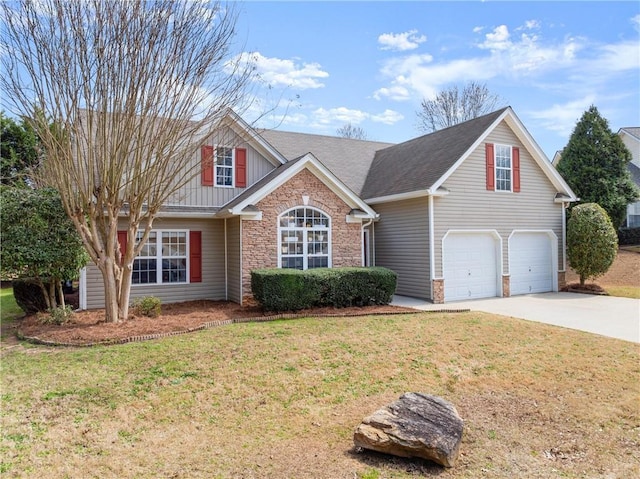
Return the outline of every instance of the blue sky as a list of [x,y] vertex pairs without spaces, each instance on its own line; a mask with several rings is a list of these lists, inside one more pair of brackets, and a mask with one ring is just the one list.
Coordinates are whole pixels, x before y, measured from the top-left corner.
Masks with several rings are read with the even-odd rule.
[[[254,55],[258,72],[267,88],[258,90],[261,103],[254,108],[275,108],[272,115],[260,119],[261,126],[289,131],[335,135],[336,129],[347,123],[363,128],[370,140],[400,142],[419,136],[416,113],[422,100],[451,85],[464,86],[469,80],[481,83],[511,106],[548,157],[566,145],[576,121],[591,104],[596,105],[614,132],[623,127],[640,126],[640,2],[491,2],[336,2],[272,2],[247,1],[237,4],[239,11],[236,40]],[[245,115],[249,121],[253,113],[250,109]]]

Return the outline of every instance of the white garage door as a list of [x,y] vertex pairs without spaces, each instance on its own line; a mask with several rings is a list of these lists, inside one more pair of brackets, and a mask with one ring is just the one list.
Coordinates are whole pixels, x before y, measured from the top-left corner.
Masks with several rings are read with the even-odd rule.
[[447,235],[443,245],[444,289],[445,301],[451,301],[491,297],[497,296],[498,290],[496,240],[491,234],[477,233],[456,233]]
[[553,290],[553,272],[552,239],[546,233],[515,233],[509,241],[510,275],[510,291],[511,295],[547,292]]

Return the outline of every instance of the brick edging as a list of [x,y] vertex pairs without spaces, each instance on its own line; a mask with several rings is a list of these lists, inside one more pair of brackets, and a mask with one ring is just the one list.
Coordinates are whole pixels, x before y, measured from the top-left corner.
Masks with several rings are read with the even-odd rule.
[[79,348],[88,347],[118,345],[134,342],[139,342],[186,334],[213,328],[235,324],[258,322],[266,322],[284,319],[299,319],[307,317],[327,318],[336,317],[353,317],[391,315],[409,314],[426,313],[458,313],[469,312],[469,309],[440,309],[442,310],[425,311],[421,310],[409,311],[399,311],[380,313],[342,313],[320,314],[309,315],[309,314],[286,313],[262,317],[257,317],[237,318],[225,320],[219,320],[207,322],[197,327],[176,331],[133,336],[122,338],[95,342],[81,343],[69,343],[45,340],[34,336],[28,336],[24,335],[18,330],[16,333],[19,339],[32,344],[54,347],[77,347]]

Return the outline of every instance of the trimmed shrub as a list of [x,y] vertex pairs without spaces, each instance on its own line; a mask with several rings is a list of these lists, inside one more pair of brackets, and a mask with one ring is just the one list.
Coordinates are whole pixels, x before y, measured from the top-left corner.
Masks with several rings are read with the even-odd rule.
[[159,298],[152,296],[146,296],[148,297],[139,298],[134,301],[132,305],[133,310],[134,314],[155,318],[161,314],[161,301]]
[[596,203],[584,203],[573,208],[567,226],[567,255],[570,266],[580,275],[580,284],[584,285],[586,280],[600,276],[607,272],[616,257],[618,248],[618,240],[616,232],[606,211]]
[[640,227],[635,227],[631,228],[619,228],[618,233],[619,245],[640,245]]
[[73,319],[74,313],[72,306],[66,305],[65,307],[59,306],[51,309],[46,313],[42,313],[38,315],[39,321],[43,324],[50,324],[61,325],[66,323]]
[[293,311],[310,308],[332,306],[338,308],[354,306],[364,306],[390,303],[396,288],[397,276],[394,272],[386,268],[376,267],[354,268],[322,268],[303,271],[292,269],[280,269],[270,268],[251,271],[251,284],[254,297],[266,311]]
[[[30,314],[38,312],[43,312],[47,311],[47,304],[43,293],[40,287],[33,279],[27,278],[20,278],[12,281],[13,292],[16,303],[25,313]],[[46,288],[50,285],[44,284]]]

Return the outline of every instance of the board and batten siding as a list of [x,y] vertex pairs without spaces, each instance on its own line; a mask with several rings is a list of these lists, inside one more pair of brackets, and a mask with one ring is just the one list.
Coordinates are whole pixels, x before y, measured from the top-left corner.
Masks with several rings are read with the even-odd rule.
[[426,299],[430,299],[431,294],[429,252],[429,232],[428,201],[426,197],[389,203],[374,204],[376,212],[380,214],[380,220],[374,224],[375,265],[386,267],[398,274],[397,294]]
[[[224,205],[243,192],[245,188],[210,186],[203,186],[201,178],[201,148],[191,156],[188,164],[193,170],[192,177],[185,186],[175,193],[168,203],[173,206],[198,206],[219,207]],[[240,138],[228,128],[211,136],[202,145],[221,146],[246,149],[247,154],[246,163],[246,184],[248,188],[276,167],[245,141]]]
[[226,224],[227,246],[227,299],[234,302],[241,303],[242,296],[241,285],[242,281],[241,276],[241,220],[237,217],[225,219]]
[[[548,178],[508,126],[503,122],[495,128],[488,137],[458,168],[442,185],[450,191],[448,195],[434,198],[434,221],[435,277],[442,278],[442,240],[448,230],[496,230],[502,239],[502,274],[508,274],[508,239],[513,230],[552,230],[558,238],[558,269],[562,270],[562,205],[553,202],[557,191]],[[509,145],[519,147],[520,151],[521,189],[519,193],[486,190],[485,143]]]
[[[131,285],[131,300],[141,297],[150,296],[158,297],[164,303],[171,303],[195,300],[225,300],[224,225],[223,220],[158,218],[154,223],[154,230],[189,230],[202,232],[202,282],[196,283],[157,284],[151,285]],[[86,271],[87,309],[96,309],[104,307],[104,287],[101,273],[95,264],[89,264]]]

